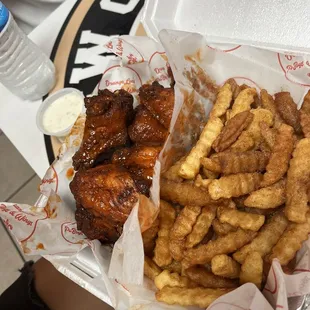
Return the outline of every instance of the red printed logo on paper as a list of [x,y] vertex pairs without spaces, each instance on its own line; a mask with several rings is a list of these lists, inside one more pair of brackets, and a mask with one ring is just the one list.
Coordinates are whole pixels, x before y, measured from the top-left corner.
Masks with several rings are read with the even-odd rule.
[[149,63],[150,67],[153,72],[153,75],[160,84],[166,87],[170,87],[170,79],[168,74],[168,70],[169,66],[168,59],[165,53],[166,52],[155,52],[150,58]]
[[240,48],[241,46],[242,45],[225,44],[219,43],[217,44],[213,43],[215,44],[211,44],[207,45],[210,49],[217,50],[225,52],[232,52]]
[[287,80],[294,83],[304,86],[310,86],[310,60],[305,60],[304,57],[291,55],[283,54],[278,53],[278,62]]
[[61,225],[61,233],[63,238],[68,242],[72,244],[82,243],[84,239],[85,240],[86,240],[86,236],[80,231],[78,230],[75,222],[66,222]]
[[44,194],[48,195],[51,189],[55,192],[57,193],[58,187],[58,176],[56,171],[54,167],[52,166],[50,166],[41,182],[40,189],[40,191]]

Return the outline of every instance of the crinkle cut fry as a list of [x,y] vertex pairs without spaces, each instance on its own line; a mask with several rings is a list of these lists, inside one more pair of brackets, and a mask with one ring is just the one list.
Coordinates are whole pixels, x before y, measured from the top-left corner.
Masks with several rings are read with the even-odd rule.
[[162,272],[161,268],[154,263],[149,257],[145,256],[144,261],[144,273],[149,279],[154,280],[156,276],[160,274]]
[[159,221],[159,226],[158,237],[156,241],[156,245],[154,251],[154,256],[153,260],[157,263],[158,266],[164,266],[168,265],[172,263],[172,258],[171,254],[169,250],[169,237],[170,231],[173,227],[176,216],[176,212],[174,208],[168,203],[162,200],[161,200],[160,204]]
[[210,184],[208,188],[209,193],[212,199],[216,200],[222,198],[228,198],[241,196],[249,193],[257,189],[258,189],[259,185],[261,181],[261,175],[258,173],[238,173],[240,174],[235,174],[222,177],[219,179],[213,180]]
[[199,288],[201,287],[195,288],[186,288],[172,287],[166,286],[161,290],[156,293],[156,300],[164,302],[170,305],[177,304],[184,306],[197,306],[203,308],[207,307],[215,300],[219,297],[231,291],[233,289],[221,289]]
[[222,121],[218,118],[214,117],[209,119],[202,132],[196,144],[192,149],[189,154],[186,158],[184,163],[182,163],[179,173],[180,176],[186,179],[193,179],[198,174],[200,167],[200,159],[208,155],[211,149],[212,144],[220,133],[223,127]]
[[211,260],[215,255],[224,254],[228,254],[234,252],[243,246],[248,243],[256,236],[256,232],[249,231],[245,231],[239,228],[236,232],[232,232],[224,236],[219,236],[217,239],[209,241],[207,244],[199,246],[195,248],[189,249],[185,252],[185,259],[193,265],[198,264],[205,264],[211,261]]
[[158,217],[153,223],[151,227],[142,233],[143,244],[144,246],[144,251],[147,255],[151,255],[155,246],[155,239],[157,235],[159,227],[159,222]]
[[177,273],[171,273],[167,270],[165,270],[155,277],[154,282],[156,287],[160,290],[165,286],[175,287],[197,287],[198,285],[187,277],[183,276],[181,276]]
[[287,171],[289,163],[293,150],[294,146],[293,129],[292,127],[285,124],[283,124],[278,128],[278,132],[276,136],[276,140],[268,163],[266,168],[266,172],[263,177],[263,182],[262,180],[261,186],[265,187],[273,184],[280,180],[284,175]]
[[216,100],[212,109],[210,113],[210,118],[215,117],[220,117],[224,115],[230,106],[232,98],[233,95],[231,85],[228,83],[226,83],[219,89]]
[[214,232],[219,236],[227,235],[228,233],[233,232],[237,230],[237,228],[227,223],[221,223],[217,218],[213,220],[212,225]]
[[241,112],[250,110],[251,109],[251,105],[254,101],[254,96],[257,94],[255,88],[248,88],[241,91],[236,99],[232,107],[232,110],[230,114],[230,118],[234,117],[237,114]]
[[286,198],[285,214],[290,221],[298,223],[302,223],[306,222],[306,214],[309,209],[308,204],[308,194],[307,196],[310,171],[310,138],[305,138],[297,142],[295,149],[293,153],[293,157],[290,161],[290,164],[287,175]]
[[303,103],[299,112],[300,112],[300,121],[303,133],[306,138],[310,138],[310,89],[305,96],[303,100]]
[[224,254],[220,254],[222,255],[217,255],[212,258],[211,263],[211,269],[213,273],[214,274],[222,277],[234,279],[239,278],[240,270],[240,265],[234,260],[230,257]]
[[272,249],[271,253],[269,256],[269,261],[272,262],[272,259],[277,258],[282,266],[287,265],[294,257],[297,252],[302,246],[303,241],[307,240],[308,236],[310,232],[310,213],[307,211],[306,218],[306,222],[301,224],[297,223],[290,223],[287,227],[285,231],[278,241],[276,245]]
[[274,146],[276,138],[276,129],[274,128],[270,128],[267,123],[263,121],[263,122],[260,123],[261,136],[262,134],[263,139],[267,144],[270,150],[272,150]]

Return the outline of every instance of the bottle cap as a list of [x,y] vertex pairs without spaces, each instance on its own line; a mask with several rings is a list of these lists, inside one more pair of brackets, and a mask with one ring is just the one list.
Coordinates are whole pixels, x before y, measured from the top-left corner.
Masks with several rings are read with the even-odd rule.
[[9,13],[8,9],[4,6],[2,2],[0,2],[0,33],[5,26],[7,22],[9,17]]

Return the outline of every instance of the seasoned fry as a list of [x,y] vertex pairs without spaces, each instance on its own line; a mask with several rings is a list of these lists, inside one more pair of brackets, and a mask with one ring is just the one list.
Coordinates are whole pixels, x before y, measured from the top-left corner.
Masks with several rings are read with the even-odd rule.
[[252,283],[256,285],[261,290],[261,286],[263,274],[263,260],[258,252],[250,252],[246,257],[244,262],[241,267],[240,278],[240,284],[248,283]]
[[163,179],[161,179],[160,193],[162,199],[183,205],[203,206],[216,203],[216,201],[212,200],[210,196],[206,190],[198,188],[194,184],[184,183],[178,183]]
[[202,171],[203,169],[203,174],[206,178],[211,180],[214,179],[218,178],[219,174],[219,173],[211,171],[207,169],[203,168]]
[[264,122],[260,122],[260,126],[261,134],[263,138],[263,139],[267,144],[270,150],[272,150],[274,146],[277,132],[276,133],[276,129],[272,128],[269,127],[268,124],[263,121]]
[[255,142],[251,135],[246,131],[244,131],[240,136],[236,142],[231,146],[231,151],[236,152],[245,152],[251,150],[255,147]]
[[256,214],[252,214],[245,212],[228,208],[223,208],[220,213],[219,211],[218,217],[221,223],[227,223],[235,227],[239,227],[246,230],[258,231],[262,225],[263,225],[265,220],[265,216]]
[[177,261],[173,260],[171,264],[161,267],[165,270],[167,270],[171,272],[181,274],[182,268],[181,263]]
[[219,236],[227,235],[228,233],[233,232],[237,230],[237,228],[227,223],[221,223],[218,219],[214,219],[212,223],[212,226],[215,233]]
[[297,251],[301,248],[303,241],[307,240],[308,236],[310,232],[310,213],[307,211],[306,218],[306,222],[301,224],[294,223],[290,223],[281,237],[273,248],[269,257],[269,261],[272,262],[272,259],[277,258],[282,266],[288,264],[294,257]]
[[214,206],[207,206],[202,208],[201,212],[197,219],[196,223],[194,225],[192,230],[188,236],[187,235],[186,244],[186,248],[190,248],[195,246],[196,245],[201,242],[204,237],[208,232],[210,227],[211,227],[212,222],[216,215],[216,207]]
[[148,277],[149,279],[154,280],[156,276],[160,274],[162,271],[149,257],[145,256],[144,259],[144,275]]
[[248,207],[245,207],[241,210],[252,214],[255,214],[267,216],[271,215],[279,211],[281,211],[285,208],[284,207],[280,207],[272,209],[264,209]]
[[195,186],[200,187],[206,189],[207,189],[212,180],[213,179],[203,179],[201,175],[199,174],[198,174],[195,180]]
[[181,211],[176,220],[170,232],[170,244],[169,246],[172,257],[176,260],[179,261],[182,259],[184,254],[183,249],[185,245],[185,238],[191,233],[197,218],[201,212],[201,208],[196,206],[185,206]]
[[219,289],[199,288],[201,287],[193,288],[188,288],[172,287],[166,286],[161,290],[156,293],[156,300],[164,302],[170,305],[177,304],[184,306],[195,306],[199,307],[204,308],[208,307],[211,303],[219,297],[231,291],[233,289]]
[[217,239],[209,241],[206,245],[199,245],[198,247],[186,250],[185,255],[186,260],[192,263],[192,265],[199,264],[204,264],[210,262],[212,258],[216,255],[223,254],[228,254],[234,252],[240,248],[244,245],[248,243],[256,236],[256,232],[250,231],[245,231],[239,228],[236,232],[232,232],[224,236],[219,236]]
[[274,101],[271,95],[264,89],[262,89],[260,94],[261,96],[261,103],[263,108],[268,110],[273,114],[274,118],[274,127],[277,128],[283,123],[283,121],[280,116],[278,112]]
[[230,257],[224,254],[220,254],[222,255],[217,255],[213,257],[211,261],[211,265],[212,273],[218,276],[219,276],[232,279],[238,278],[240,273],[240,265],[234,260]]
[[212,146],[217,152],[219,152],[223,151],[231,146],[238,138],[244,129],[248,127],[252,121],[254,117],[254,115],[249,111],[245,111],[235,115],[234,117],[230,118],[225,126],[222,130],[221,132],[214,142]]
[[285,124],[283,124],[278,128],[278,132],[276,136],[276,139],[269,162],[266,168],[266,172],[263,177],[263,182],[262,180],[261,186],[265,187],[273,184],[280,180],[284,175],[287,171],[289,162],[293,151],[294,146],[293,133],[293,128]]
[[174,223],[176,217],[176,213],[174,208],[168,203],[162,200],[161,200],[160,204],[159,221],[159,226],[158,237],[156,241],[156,245],[154,251],[154,256],[153,260],[160,267],[168,265],[172,263],[172,258],[171,254],[169,250],[169,235]]
[[241,196],[249,193],[254,190],[258,189],[261,179],[261,175],[258,173],[240,173],[238,174],[230,175],[219,178],[221,179],[214,180],[211,182],[208,188],[209,193],[212,199],[216,200],[222,198],[228,198]]
[[[224,174],[231,174],[251,172],[262,171],[264,170],[268,162],[270,153],[268,153],[257,151],[249,151],[245,152],[235,152],[237,153],[226,152],[218,153],[215,159],[211,159],[208,161],[208,165],[211,166],[211,161],[214,166],[220,165],[216,167],[221,169],[217,172],[221,172]],[[202,158],[202,164],[207,163]]]
[[164,287],[166,286],[175,287],[173,286],[182,287],[188,287],[188,288],[192,287],[196,287],[199,285],[194,282],[188,278],[184,276],[181,276],[177,273],[171,273],[167,270],[165,270],[155,277],[154,282],[156,287],[160,290]]
[[187,157],[186,156],[185,162],[183,162],[179,171],[180,176],[186,179],[192,179],[198,174],[200,167],[200,159],[208,155],[211,149],[212,144],[220,133],[223,127],[223,123],[220,119],[215,117],[216,118],[210,118],[204,128],[201,134],[199,139],[196,144],[192,149]]
[[217,98],[213,107],[210,113],[210,118],[216,117],[220,117],[224,115],[229,107],[233,96],[232,89],[231,85],[229,83],[225,83],[219,90],[218,95],[217,93]]
[[295,149],[293,153],[293,157],[290,162],[290,166],[287,175],[286,202],[285,210],[285,214],[290,221],[298,223],[304,223],[306,220],[306,214],[308,210],[308,198],[307,194],[309,178],[310,174],[310,138],[304,138],[298,142]]
[[284,179],[285,180],[281,180],[274,184],[268,187],[262,188],[256,191],[250,193],[250,195],[245,199],[244,204],[248,207],[258,208],[262,209],[266,209],[275,208],[285,203],[286,199],[285,192],[286,184],[286,180]]
[[241,112],[250,110],[251,106],[251,105],[254,101],[254,96],[257,94],[255,88],[246,88],[240,92],[234,103],[232,107],[232,112],[231,110],[230,116],[231,118],[235,116],[237,114]]
[[277,110],[279,113],[282,119],[289,125],[294,128],[295,132],[297,133],[301,133],[301,129],[298,110],[297,111],[297,106],[294,102],[289,92],[280,92],[275,94],[275,103]]
[[186,157],[184,156],[172,166],[165,172],[161,175],[168,180],[176,182],[182,182],[183,180],[179,175],[178,173],[182,164],[185,160]]
[[306,138],[310,138],[310,91],[308,91],[303,100],[303,102],[302,106],[300,110],[300,121],[303,133]]
[[270,253],[273,247],[278,241],[288,225],[288,221],[282,212],[279,212],[272,217],[262,228],[256,237],[248,244],[243,247],[233,254],[233,258],[237,261],[242,264],[249,253],[254,251],[259,253],[263,257]]
[[153,223],[151,227],[147,230],[142,233],[143,244],[144,248],[144,253],[148,255],[151,255],[155,247],[155,239],[157,235],[159,227],[159,219],[157,218]]
[[222,170],[221,167],[220,163],[217,157],[215,158],[202,158],[201,161],[202,166],[208,170],[219,173]]
[[[186,271],[186,275],[193,281],[206,288],[232,288],[237,287],[237,285],[236,281],[230,279],[226,279],[222,277],[215,275],[211,272],[207,271],[205,267],[193,267],[195,266],[188,268]],[[235,262],[238,266],[240,271],[240,266]]]
[[241,90],[240,87],[233,78],[231,78],[227,80],[226,83],[230,84],[233,95],[233,99],[235,100],[239,94]]

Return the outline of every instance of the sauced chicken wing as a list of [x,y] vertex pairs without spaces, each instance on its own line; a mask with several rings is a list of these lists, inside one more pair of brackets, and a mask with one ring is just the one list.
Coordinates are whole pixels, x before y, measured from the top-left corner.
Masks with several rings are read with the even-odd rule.
[[[70,189],[76,201],[78,209],[80,206],[87,210],[93,216],[84,216],[85,219],[79,221],[86,221],[82,226],[81,222],[79,226],[86,235],[93,239],[93,234],[97,237],[100,232],[98,232],[99,227],[102,227],[102,233],[105,237],[110,235],[118,237],[123,225],[135,204],[137,203],[139,195],[137,188],[133,179],[129,172],[124,168],[120,166],[112,164],[103,165],[87,170],[79,170],[75,175],[73,180],[70,185]],[[92,233],[88,231],[93,227],[95,229]],[[79,211],[78,216],[82,213]],[[112,243],[114,240],[109,239]]]
[[113,93],[106,89],[99,92],[98,96],[88,97],[85,98],[86,113],[87,115],[85,125],[83,140],[80,148],[73,157],[73,165],[76,171],[83,167],[87,169],[93,166],[97,157],[101,154],[115,147],[125,145],[128,139],[127,128],[128,122],[131,120],[133,112],[133,98],[129,93],[123,90],[120,90]]
[[145,106],[139,105],[136,109],[136,114],[133,123],[129,126],[128,130],[129,136],[132,141],[136,143],[149,144],[162,144],[164,143],[168,133],[167,129],[157,120]]
[[139,90],[140,103],[144,105],[159,122],[167,129],[169,128],[173,110],[174,106],[174,92],[173,88],[165,88],[157,82],[152,82],[154,83],[151,85],[144,84]]

